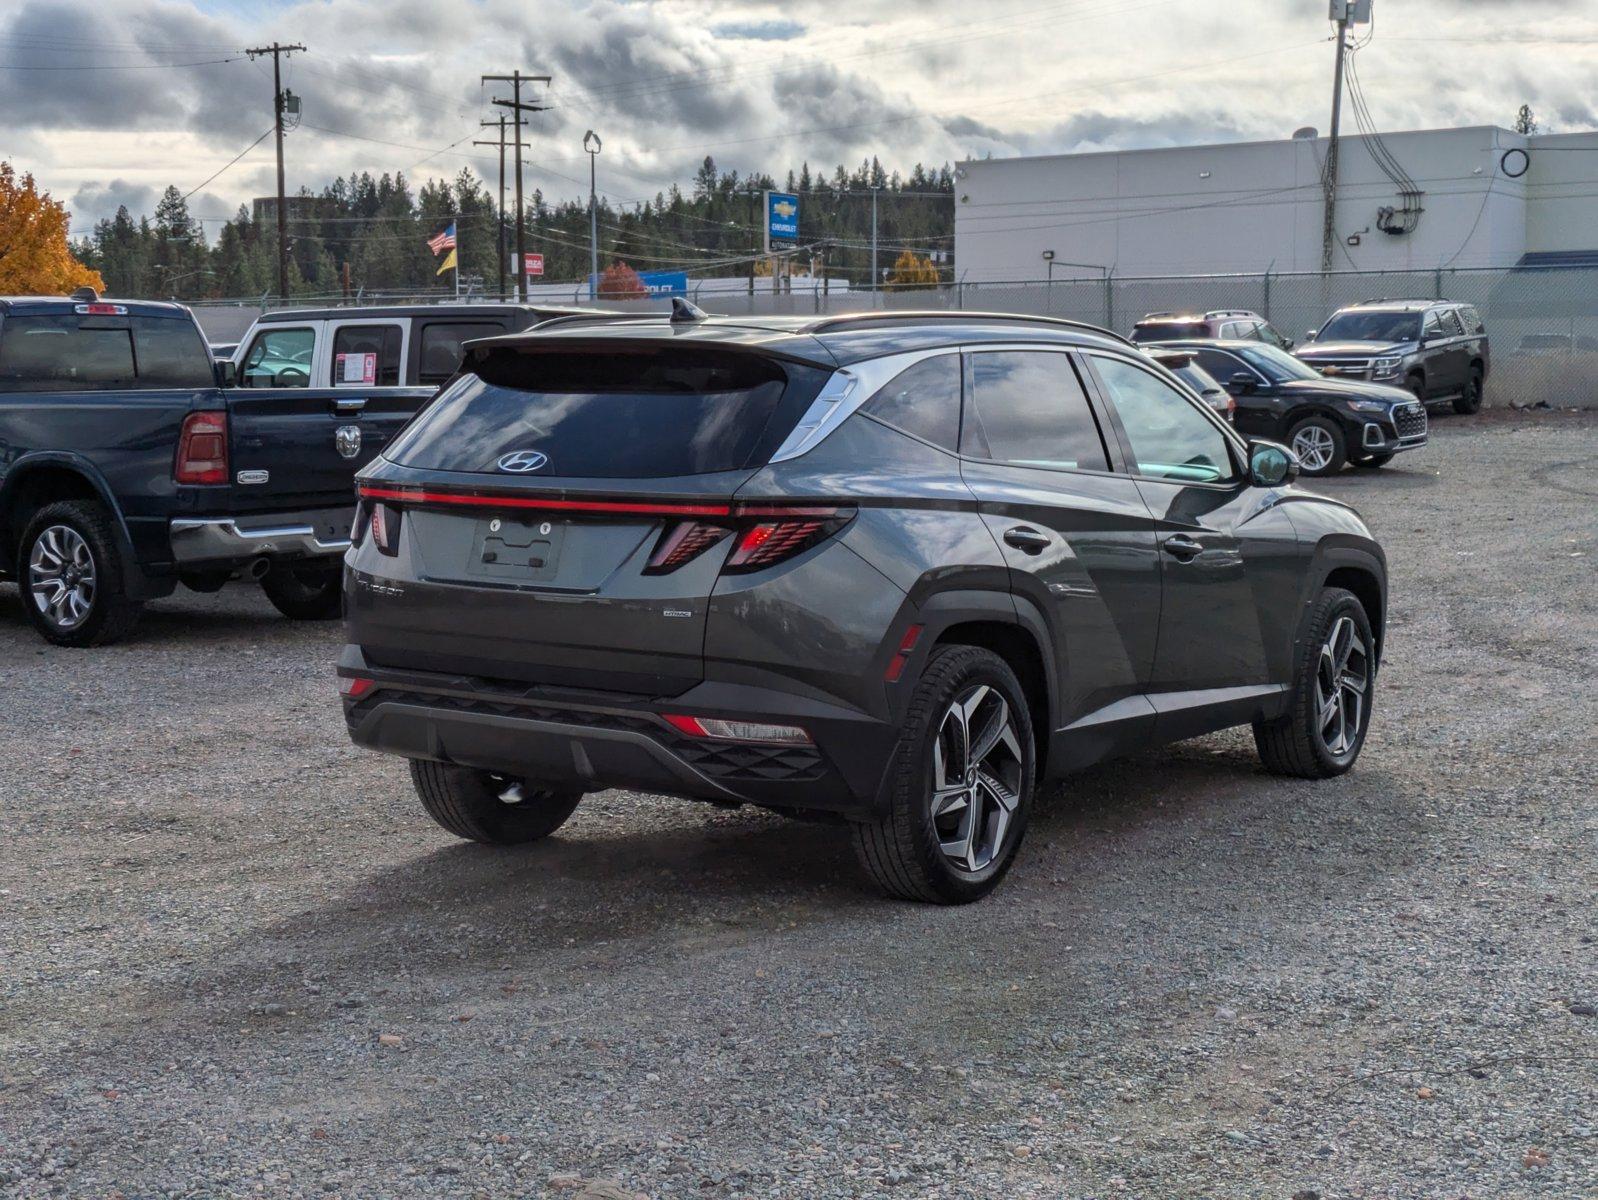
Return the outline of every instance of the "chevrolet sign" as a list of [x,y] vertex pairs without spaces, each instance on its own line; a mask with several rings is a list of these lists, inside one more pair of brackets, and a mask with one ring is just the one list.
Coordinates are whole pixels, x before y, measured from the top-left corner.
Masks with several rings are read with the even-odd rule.
[[799,236],[800,203],[797,195],[772,192],[766,192],[767,234],[770,241],[797,241]]

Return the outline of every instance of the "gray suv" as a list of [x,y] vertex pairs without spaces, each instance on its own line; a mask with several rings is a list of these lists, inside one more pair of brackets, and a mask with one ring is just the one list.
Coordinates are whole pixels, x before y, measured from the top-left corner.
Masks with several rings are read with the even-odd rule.
[[1368,728],[1385,621],[1385,555],[1352,508],[1289,487],[1296,464],[1279,443],[1245,440],[1165,370],[1118,336],[1067,321],[967,313],[882,313],[813,318],[711,318],[680,303],[671,319],[568,319],[468,345],[462,372],[359,476],[359,508],[344,577],[348,642],[337,665],[349,731],[359,745],[407,757],[423,807],[452,834],[486,843],[522,843],[554,833],[588,791],[627,788],[847,822],[864,868],[891,895],[946,904],[989,892],[1016,857],[1038,783],[1113,755],[1249,723],[1268,769],[1310,779],[1340,774],[1355,762]]
[[1469,414],[1480,410],[1490,366],[1488,337],[1482,319],[1474,306],[1435,299],[1374,299],[1338,310],[1319,331],[1310,331],[1308,344],[1296,351],[1298,357],[1327,376],[1340,379],[1362,379],[1403,387],[1424,404],[1451,401],[1455,412]]

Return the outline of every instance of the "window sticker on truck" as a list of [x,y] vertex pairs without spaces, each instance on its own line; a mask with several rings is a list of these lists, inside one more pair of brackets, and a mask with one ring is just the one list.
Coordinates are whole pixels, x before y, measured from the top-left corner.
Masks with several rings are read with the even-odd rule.
[[335,382],[337,386],[370,386],[375,384],[377,375],[377,354],[373,352],[360,352],[356,353],[341,353],[336,356]]

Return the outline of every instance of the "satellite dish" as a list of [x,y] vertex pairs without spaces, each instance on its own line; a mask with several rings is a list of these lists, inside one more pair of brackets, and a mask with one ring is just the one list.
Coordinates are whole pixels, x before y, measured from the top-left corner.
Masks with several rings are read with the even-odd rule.
[[1292,135],[1292,140],[1315,140],[1318,136],[1318,130],[1312,126],[1306,126],[1298,129]]

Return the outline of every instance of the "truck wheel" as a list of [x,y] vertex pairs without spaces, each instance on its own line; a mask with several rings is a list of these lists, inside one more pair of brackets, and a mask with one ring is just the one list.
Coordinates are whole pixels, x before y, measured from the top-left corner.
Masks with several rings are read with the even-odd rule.
[[459,838],[495,845],[521,844],[545,838],[560,828],[571,815],[582,798],[581,791],[556,791],[537,788],[532,781],[521,781],[505,775],[426,760],[410,760],[413,785],[427,813],[442,827]]
[[1012,670],[996,653],[976,647],[953,646],[936,650],[916,688],[888,771],[887,794],[879,818],[854,825],[854,845],[864,869],[887,894],[899,898],[946,904],[968,903],[987,895],[1012,865],[1025,832],[1035,778],[1035,746],[1026,698]]
[[1483,399],[1483,377],[1480,368],[1473,368],[1465,387],[1460,396],[1456,397],[1453,402],[1454,411],[1461,415],[1469,415],[1480,411]]
[[1322,416],[1311,416],[1296,424],[1290,434],[1290,446],[1298,457],[1303,475],[1320,476],[1335,474],[1343,468],[1346,460],[1346,444],[1342,429],[1335,420]]
[[123,569],[111,516],[104,506],[96,501],[74,500],[51,503],[36,512],[25,527],[19,547],[16,575],[23,593],[25,611],[39,633],[55,645],[80,647],[109,644],[125,636],[137,622],[142,606],[126,597]]
[[1313,779],[1333,777],[1349,770],[1360,753],[1368,729],[1374,696],[1376,669],[1374,641],[1366,612],[1358,598],[1342,588],[1326,588],[1311,613],[1309,634],[1305,639],[1292,688],[1288,714],[1270,722],[1256,722],[1253,727],[1257,748],[1265,767],[1274,774]]
[[297,620],[331,620],[341,616],[342,578],[340,567],[321,564],[285,563],[276,565],[262,578],[261,585],[264,593],[276,609],[286,617]]

